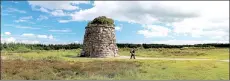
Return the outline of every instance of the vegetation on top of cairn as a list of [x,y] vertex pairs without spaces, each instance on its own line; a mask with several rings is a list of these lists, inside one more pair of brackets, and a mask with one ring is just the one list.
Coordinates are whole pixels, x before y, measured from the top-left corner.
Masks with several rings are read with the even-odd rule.
[[109,18],[108,18],[105,16],[100,16],[96,18],[88,23],[88,27],[90,24],[105,24],[111,26],[115,26],[114,21],[113,19]]

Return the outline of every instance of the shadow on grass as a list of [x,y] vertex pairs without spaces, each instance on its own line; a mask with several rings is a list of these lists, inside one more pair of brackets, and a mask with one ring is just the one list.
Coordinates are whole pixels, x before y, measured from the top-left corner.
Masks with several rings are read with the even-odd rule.
[[78,55],[66,55],[63,57],[72,58],[87,58],[89,57],[81,56],[77,54]]
[[65,55],[64,57],[72,58],[76,58],[80,56],[78,55]]

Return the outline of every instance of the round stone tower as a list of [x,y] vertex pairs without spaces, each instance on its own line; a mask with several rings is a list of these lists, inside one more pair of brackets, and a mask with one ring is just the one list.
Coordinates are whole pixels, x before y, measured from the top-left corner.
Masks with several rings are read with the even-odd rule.
[[82,56],[89,57],[114,57],[118,56],[118,49],[116,43],[115,31],[114,22],[113,20],[104,16],[101,16],[96,18],[92,21],[87,24],[84,37],[83,46],[83,52]]

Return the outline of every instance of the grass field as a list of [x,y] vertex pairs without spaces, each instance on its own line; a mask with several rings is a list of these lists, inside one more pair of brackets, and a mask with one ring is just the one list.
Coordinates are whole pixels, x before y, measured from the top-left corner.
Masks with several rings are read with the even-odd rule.
[[[163,48],[159,49],[139,49],[137,52],[137,56],[144,57],[162,57],[179,58],[199,58],[216,59],[229,59],[229,49],[227,48],[218,48],[214,49],[210,48],[203,49],[199,48],[193,48],[177,49],[172,49]],[[120,49],[119,52],[122,55],[129,55],[129,50],[131,49]]]
[[[36,50],[30,52],[24,53],[17,53],[6,51],[2,51],[1,55],[8,59],[3,60],[2,67],[2,79],[5,80],[66,80],[229,80],[229,62],[207,61],[175,61],[153,60],[142,60],[134,59],[136,60],[124,59],[100,59],[84,58],[76,57],[80,52],[80,48],[75,50],[52,50],[48,51]],[[151,57],[158,58],[162,57],[167,58],[205,58],[212,59],[229,60],[229,49],[227,48],[206,49],[194,48],[190,48],[186,49],[137,49],[137,57]],[[123,48],[119,50],[119,54],[123,56],[129,56],[129,49]]]

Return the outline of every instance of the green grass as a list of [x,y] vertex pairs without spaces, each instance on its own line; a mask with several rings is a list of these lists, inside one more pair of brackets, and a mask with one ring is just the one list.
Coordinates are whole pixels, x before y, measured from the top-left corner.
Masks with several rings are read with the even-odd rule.
[[[180,49],[172,48],[174,49],[161,48],[159,49],[138,49],[136,52],[136,56],[142,57],[146,57],[163,58],[199,58],[214,59],[218,59],[225,60],[229,59],[229,49],[227,48],[218,48],[214,49],[206,48],[203,49],[199,48],[194,48]],[[127,49],[123,48],[125,49],[119,49],[119,54],[122,55],[126,55],[126,56],[130,55],[129,50],[129,49],[125,48]]]
[[[224,60],[228,60],[229,58],[229,50],[228,48],[224,48],[208,49],[210,48],[203,49],[197,48],[179,49],[167,49],[163,48],[161,49],[138,49],[136,52],[136,56],[139,57],[145,57],[162,58],[200,58],[211,59]],[[24,53],[3,52],[2,51],[2,56],[10,57],[12,59],[18,58],[33,59],[44,59],[48,58],[53,59],[72,59],[76,57],[80,53],[80,49],[75,49],[77,50],[48,50],[50,51],[35,50],[30,52]],[[125,56],[129,56],[130,55],[129,50],[131,50],[126,48],[122,48],[120,49],[119,50],[119,55]]]
[[143,60],[97,60],[87,59],[91,61],[79,61],[75,62],[65,61],[58,61],[36,60],[25,61],[21,60],[4,60],[2,69],[3,73],[2,80],[11,80],[15,79],[19,80],[229,80],[229,68],[228,63],[223,62],[209,61],[165,61]]
[[[137,60],[123,59],[102,59],[84,58],[76,57],[80,52],[80,48],[75,50],[52,50],[48,51],[42,50],[34,50],[29,52],[23,53],[17,53],[6,51],[2,51],[2,55],[8,58],[3,60],[2,71],[2,79],[5,80],[229,80],[229,62],[207,61],[177,61],[145,60],[141,60],[135,59]],[[173,57],[180,58],[199,58],[222,59],[227,60],[229,56],[229,51],[227,48],[207,49],[201,49],[190,48],[186,49],[138,49],[136,54],[140,57],[152,57],[175,58]],[[119,50],[119,55],[129,55],[129,49],[123,48]]]
[[6,56],[9,59],[20,59],[33,60],[37,60],[41,59],[43,60],[47,59],[54,60],[58,60],[69,59],[73,58],[79,54],[80,52],[80,50],[78,49],[76,50],[51,50],[47,51],[43,50],[38,50],[25,53],[12,53],[14,52],[8,53],[6,52],[2,53],[2,56]]

